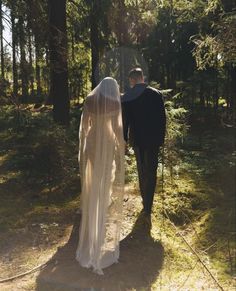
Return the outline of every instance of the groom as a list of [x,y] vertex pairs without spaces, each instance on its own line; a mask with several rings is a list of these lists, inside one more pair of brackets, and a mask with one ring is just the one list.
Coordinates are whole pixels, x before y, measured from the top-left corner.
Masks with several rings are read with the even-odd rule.
[[139,180],[139,184],[143,205],[143,212],[148,215],[150,215],[152,210],[153,200],[156,184],[159,148],[164,142],[166,126],[166,117],[162,94],[157,90],[147,85],[144,81],[143,72],[141,68],[134,68],[129,73],[129,78],[130,88],[122,97],[123,124],[125,141],[130,143],[134,150],[137,164]]

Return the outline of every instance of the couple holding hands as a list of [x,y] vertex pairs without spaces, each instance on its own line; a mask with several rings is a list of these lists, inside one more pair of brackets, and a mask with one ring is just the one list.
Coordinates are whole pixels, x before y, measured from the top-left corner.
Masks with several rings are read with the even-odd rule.
[[122,222],[122,213],[124,190],[125,171],[124,167],[125,145],[127,141],[133,147],[137,164],[140,191],[142,198],[144,216],[150,218],[156,184],[159,148],[164,142],[166,123],[165,109],[161,93],[144,82],[143,69],[135,68],[129,72],[130,89],[121,96],[117,81],[110,77],[104,78],[85,100],[80,126],[79,156],[80,172],[82,186],[81,201],[81,210],[82,216],[80,226],[78,247],[76,253],[76,259],[82,267],[92,268],[97,274],[103,274],[103,269],[118,261],[119,253],[120,230]]

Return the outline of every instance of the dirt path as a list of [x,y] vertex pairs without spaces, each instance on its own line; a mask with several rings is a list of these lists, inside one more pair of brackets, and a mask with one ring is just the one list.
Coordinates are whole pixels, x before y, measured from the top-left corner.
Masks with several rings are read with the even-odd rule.
[[[122,239],[120,245],[120,258],[119,263],[105,269],[104,276],[99,276],[88,270],[79,266],[74,257],[78,238],[78,229],[80,218],[79,214],[76,215],[72,231],[69,237],[67,236],[64,241],[52,257],[52,262],[40,272],[15,280],[10,283],[1,284],[1,290],[39,290],[43,291],[50,290],[141,290],[151,290],[151,285],[155,280],[162,266],[163,260],[163,248],[160,242],[153,239],[150,235],[150,230],[144,225],[142,216],[138,215],[141,207],[140,198],[137,194],[130,194],[125,197],[124,207],[124,219],[122,231]],[[45,259],[49,259],[49,254],[55,252],[55,247],[45,253]],[[31,255],[37,255],[32,253]]]
[[[160,218],[155,213],[151,216],[153,222],[151,232],[143,223],[143,216],[139,215],[141,207],[140,198],[135,191],[129,190],[130,194],[125,197],[124,208],[124,217],[120,247],[120,262],[106,269],[102,277],[80,266],[75,259],[75,254],[78,238],[78,228],[80,220],[80,214],[70,214],[71,221],[75,220],[69,225],[60,225],[50,238],[50,228],[44,230],[49,238],[47,242],[42,243],[43,236],[38,233],[36,227],[34,233],[25,231],[24,236],[17,234],[13,235],[9,241],[9,246],[5,248],[5,252],[2,256],[1,265],[1,278],[14,275],[32,268],[40,263],[51,262],[47,267],[30,275],[0,285],[0,291],[19,291],[23,290],[34,291],[70,291],[74,290],[89,291],[155,291],[183,291],[202,290],[213,291],[220,290],[201,265],[181,240],[179,236],[169,230],[168,221],[165,222],[165,229],[162,229]],[[200,253],[201,257],[218,280],[219,278],[217,271],[212,268],[209,258],[206,254]],[[235,290],[233,281],[219,280],[225,290]],[[189,228],[182,231],[189,241],[193,234]],[[59,215],[62,221],[69,215],[61,211]],[[35,242],[31,239],[38,234],[38,240],[33,248],[29,247]],[[156,208],[159,202],[157,197],[154,202]],[[17,251],[17,244],[21,249],[18,255]],[[53,243],[52,238],[58,241]],[[15,248],[11,247],[15,242]]]

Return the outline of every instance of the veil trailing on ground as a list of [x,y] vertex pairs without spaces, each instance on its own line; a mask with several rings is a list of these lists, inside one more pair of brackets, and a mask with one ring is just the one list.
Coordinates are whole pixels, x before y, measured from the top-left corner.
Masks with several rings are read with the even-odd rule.
[[101,81],[99,85],[89,94],[85,101],[80,127],[80,137],[79,156],[80,170],[82,185],[81,202],[82,218],[80,226],[79,242],[76,254],[76,258],[83,267],[92,267],[96,273],[103,274],[102,269],[118,261],[119,253],[119,241],[124,188],[124,147],[121,105],[119,88],[116,80],[107,77]]

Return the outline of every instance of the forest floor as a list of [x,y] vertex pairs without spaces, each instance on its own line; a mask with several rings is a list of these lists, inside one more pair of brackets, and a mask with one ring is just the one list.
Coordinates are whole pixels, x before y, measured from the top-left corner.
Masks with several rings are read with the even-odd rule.
[[124,202],[124,217],[120,250],[120,262],[106,269],[103,276],[99,276],[86,269],[80,267],[75,260],[75,250],[77,245],[80,216],[77,212],[80,201],[80,189],[77,160],[77,140],[78,114],[74,112],[71,129],[58,128],[51,124],[50,112],[36,112],[26,111],[23,115],[8,108],[3,108],[0,117],[0,280],[22,273],[48,261],[47,266],[24,277],[0,284],[0,291],[35,290],[41,291],[54,290],[101,290],[105,291],[120,290],[235,290],[236,274],[235,260],[236,256],[235,193],[235,161],[236,155],[233,129],[192,128],[182,144],[178,145],[179,160],[171,178],[165,168],[163,188],[161,179],[162,173],[158,172],[158,184],[153,209],[151,230],[144,226],[143,218],[140,214],[141,202],[137,184],[137,176],[133,162],[127,171],[127,181]]

